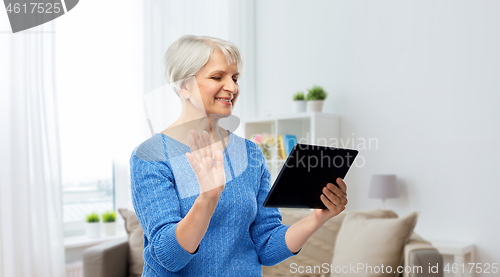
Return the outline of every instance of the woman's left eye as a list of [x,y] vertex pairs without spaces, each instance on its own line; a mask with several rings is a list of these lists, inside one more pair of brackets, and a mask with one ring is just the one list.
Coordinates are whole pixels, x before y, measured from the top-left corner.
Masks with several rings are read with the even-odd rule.
[[[221,80],[221,77],[211,77],[211,79],[217,80]],[[231,79],[236,83],[237,83],[238,79],[236,78]]]

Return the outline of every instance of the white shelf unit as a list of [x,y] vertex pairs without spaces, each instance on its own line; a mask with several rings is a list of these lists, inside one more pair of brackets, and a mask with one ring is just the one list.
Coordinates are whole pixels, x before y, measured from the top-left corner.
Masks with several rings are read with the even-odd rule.
[[[247,120],[244,123],[245,138],[250,139],[253,134],[267,133],[276,137],[281,134],[294,134],[297,138],[297,143],[335,147],[340,138],[340,116],[334,114],[319,112],[306,112],[302,113],[286,114]],[[284,163],[284,160],[280,159],[277,153],[277,148],[276,146],[271,149],[271,154],[272,160],[266,160],[271,174],[271,182],[273,184]]]

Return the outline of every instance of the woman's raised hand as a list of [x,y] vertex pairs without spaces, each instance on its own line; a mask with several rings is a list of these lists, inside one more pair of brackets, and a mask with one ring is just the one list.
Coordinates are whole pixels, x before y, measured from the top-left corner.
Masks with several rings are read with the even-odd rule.
[[218,150],[213,153],[212,152],[211,144],[209,135],[207,131],[202,132],[203,139],[199,137],[198,133],[194,130],[191,130],[191,134],[188,137],[191,149],[191,153],[186,153],[187,158],[193,169],[199,182],[200,190],[200,196],[212,200],[218,200],[225,186],[225,173],[223,163],[223,158],[222,151]]

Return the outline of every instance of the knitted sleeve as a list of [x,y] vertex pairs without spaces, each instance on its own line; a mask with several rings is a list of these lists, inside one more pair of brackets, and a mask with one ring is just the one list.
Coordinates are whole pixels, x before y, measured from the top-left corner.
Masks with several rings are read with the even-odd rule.
[[263,207],[263,203],[269,192],[271,187],[270,182],[270,173],[262,153],[262,160],[260,169],[261,173],[260,180],[260,186],[257,197],[258,209],[255,220],[250,227],[250,232],[252,240],[256,246],[257,253],[261,264],[265,266],[273,266],[285,260],[290,257],[298,254],[301,249],[296,253],[291,252],[286,244],[285,237],[286,230],[292,225],[282,225],[282,215],[278,208],[271,208]]
[[176,235],[176,228],[179,221],[182,220],[180,209],[180,202],[174,186],[172,170],[166,161],[155,161],[139,158],[134,152],[131,157],[130,162],[131,189],[133,205],[149,245],[144,250],[143,255],[145,259],[152,259],[165,268],[170,271],[175,272],[181,269],[198,253],[198,249],[192,254],[185,250],[178,242]]

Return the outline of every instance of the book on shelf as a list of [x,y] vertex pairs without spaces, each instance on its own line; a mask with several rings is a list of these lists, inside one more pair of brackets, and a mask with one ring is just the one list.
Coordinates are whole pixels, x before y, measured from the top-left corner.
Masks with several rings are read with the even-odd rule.
[[271,148],[275,146],[275,140],[276,140],[274,135],[266,133],[260,133],[256,134],[252,134],[249,140],[255,143],[261,150],[264,155],[266,160],[271,159]]
[[253,134],[250,138],[250,140],[257,144],[262,151],[266,159],[271,159],[271,155],[270,150],[272,147],[276,146],[278,157],[281,159],[286,159],[297,142],[296,136],[291,134],[284,134],[276,136],[266,133],[261,133],[259,134]]
[[277,146],[278,156],[282,159],[286,159],[290,153],[297,141],[296,136],[291,134],[284,134],[282,135],[278,135],[278,139]]
[[285,147],[286,156],[288,157],[288,156],[296,143],[297,143],[297,139],[295,135],[289,134],[284,134],[283,137],[283,139]]
[[285,153],[283,137],[282,135],[278,135],[277,147],[278,157],[281,159],[286,159],[286,153]]

